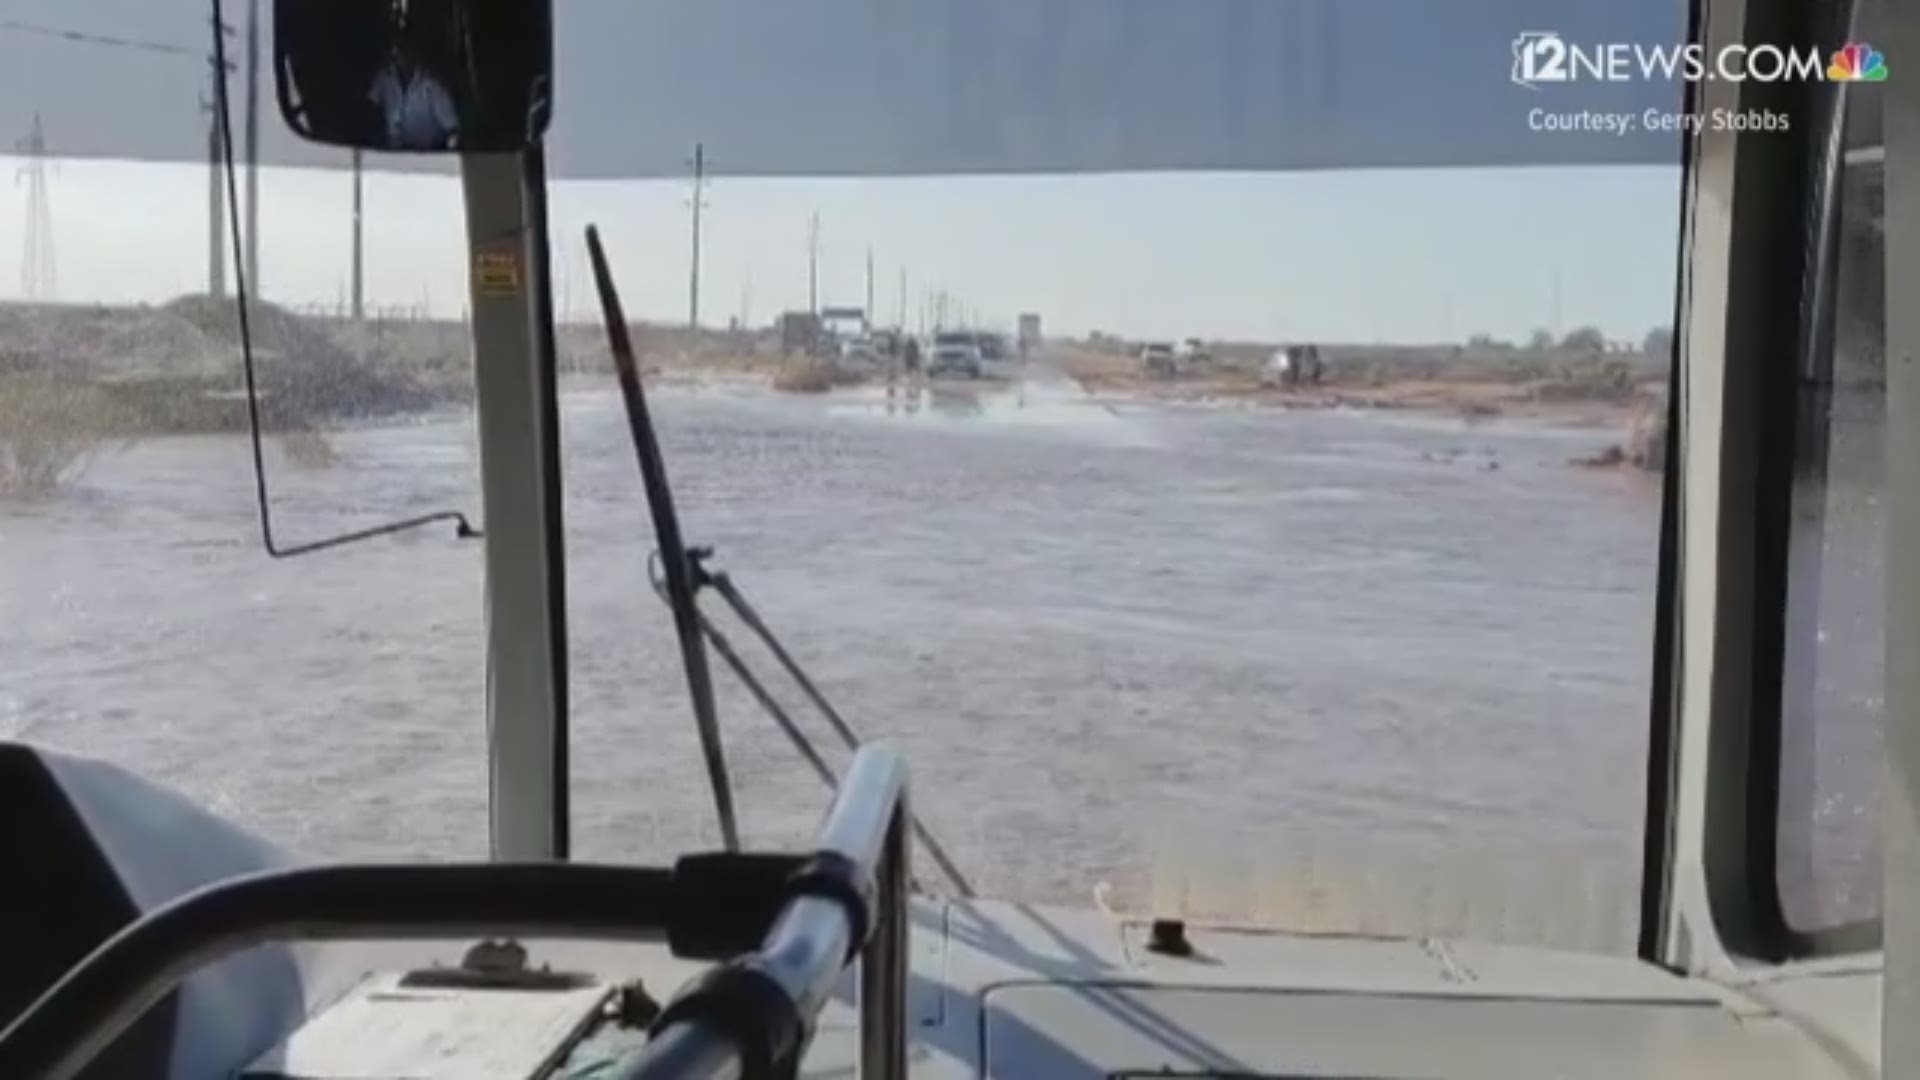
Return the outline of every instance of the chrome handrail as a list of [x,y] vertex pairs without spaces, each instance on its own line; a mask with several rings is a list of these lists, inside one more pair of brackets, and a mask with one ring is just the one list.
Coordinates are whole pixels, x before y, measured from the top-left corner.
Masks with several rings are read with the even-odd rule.
[[[906,771],[903,759],[889,749],[867,746],[854,756],[818,835],[818,852],[845,868],[867,899],[860,905],[826,891],[799,890],[774,921],[759,951],[728,966],[778,990],[779,1000],[770,1003],[798,1022],[798,1035],[784,1051],[795,1061],[804,1052],[814,1021],[850,960],[859,959],[860,1076],[866,1080],[903,1080],[906,1074],[906,1017],[909,826]],[[689,985],[656,1027],[653,1038],[619,1076],[624,1080],[730,1080],[748,1075],[753,1050],[742,1042],[741,1027],[768,1019],[738,1010],[741,1002],[706,976]],[[676,1012],[682,1001],[703,1006]]]
[[[797,1061],[840,975],[852,960],[860,959],[861,1077],[899,1080],[905,1076],[905,1005],[909,836],[905,762],[891,751],[868,746],[856,754],[819,833],[814,854],[791,857],[793,868],[733,854],[685,859],[673,870],[560,863],[417,866],[331,866],[271,872],[212,885],[146,915],[105,942],[0,1033],[0,1077],[57,1080],[74,1076],[192,971],[250,946],[272,941],[460,937],[497,934],[673,942],[683,933],[726,956],[758,937],[759,948],[713,970],[721,975],[746,973],[756,998],[716,1001],[709,986],[697,985],[668,1008],[627,1077],[741,1077],[757,1048],[776,1046],[778,1061]],[[763,888],[783,888],[784,903],[759,910],[749,900]],[[756,1044],[754,1024],[765,1020],[780,1033]],[[702,859],[736,860],[715,867]]]
[[211,885],[150,913],[101,944],[0,1033],[0,1076],[10,1080],[64,1080],[77,1074],[196,969],[256,945],[272,942],[402,938],[457,939],[498,933],[597,940],[661,941],[671,923],[673,874],[666,870],[564,863],[415,866],[327,866],[267,872]]

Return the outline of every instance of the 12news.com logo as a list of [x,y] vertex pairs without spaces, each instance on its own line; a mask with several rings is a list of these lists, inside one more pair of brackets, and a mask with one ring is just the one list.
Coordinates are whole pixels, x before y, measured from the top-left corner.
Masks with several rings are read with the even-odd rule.
[[1536,90],[1540,84],[1579,81],[1625,81],[1663,79],[1754,81],[1808,80],[1877,82],[1887,79],[1888,69],[1883,54],[1865,42],[1850,43],[1825,58],[1818,50],[1795,47],[1728,45],[1709,55],[1704,46],[1696,43],[1663,46],[1616,42],[1593,45],[1572,45],[1554,31],[1530,31],[1519,34],[1512,42],[1512,82]]

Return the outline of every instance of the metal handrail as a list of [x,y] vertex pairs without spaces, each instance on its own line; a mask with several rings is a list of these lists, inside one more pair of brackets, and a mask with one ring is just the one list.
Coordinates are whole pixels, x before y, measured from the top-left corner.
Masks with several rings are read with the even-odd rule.
[[[804,1028],[793,1054],[804,1052],[806,1035],[850,959],[860,959],[860,1076],[865,1080],[903,1080],[906,1074],[906,1011],[909,836],[906,771],[903,759],[889,750],[868,745],[854,756],[820,831],[818,845],[823,854],[845,860],[871,888],[865,914],[838,899],[806,892],[793,898],[775,920],[758,952],[740,961],[776,986]],[[696,1012],[677,1022],[670,1006],[664,1023],[619,1080],[732,1080],[746,1075],[748,1054],[733,1025]],[[697,981],[682,997],[707,992]]]
[[174,901],[120,931],[89,954],[0,1034],[0,1077],[64,1080],[74,1076],[195,970],[248,948],[268,942],[396,938],[459,939],[505,933],[544,937],[662,941],[671,918],[671,871],[565,863],[414,866],[330,866],[263,873],[215,884]]
[[[70,1080],[195,970],[258,944],[291,941],[467,938],[502,934],[595,940],[666,941],[691,918],[711,935],[710,914],[691,910],[675,885],[681,871],[568,863],[335,866],[269,872],[215,884],[174,901],[118,932],[73,968],[0,1034],[0,1077]],[[767,926],[758,951],[737,959],[778,989],[781,1009],[800,1032],[791,1051],[797,1056],[845,966],[860,958],[861,1075],[871,1080],[904,1078],[908,837],[905,763],[891,751],[867,746],[854,757],[819,833],[817,853],[786,881],[787,898],[769,923],[747,903],[730,916],[746,928],[746,941]],[[660,1028],[629,1072],[630,1077],[738,1077],[745,1052],[733,1028],[692,1018]]]

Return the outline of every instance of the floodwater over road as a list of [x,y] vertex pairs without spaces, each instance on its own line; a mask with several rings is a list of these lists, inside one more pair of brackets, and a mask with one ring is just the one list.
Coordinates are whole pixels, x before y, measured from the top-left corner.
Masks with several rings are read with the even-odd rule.
[[[906,751],[920,811],[983,890],[1035,900],[1166,907],[1283,922],[1324,922],[1341,906],[1390,931],[1439,930],[1440,907],[1511,902],[1555,860],[1575,868],[1589,911],[1575,943],[1627,948],[1641,829],[1658,486],[1640,474],[1568,467],[1616,433],[1387,413],[1226,410],[1098,403],[1044,379],[982,398],[960,390],[795,397],[729,387],[659,387],[655,406],[689,538],[707,545],[855,726]],[[56,499],[0,512],[0,732],[106,757],[171,783],[300,852],[324,857],[480,857],[486,846],[480,547],[436,530],[283,562],[258,550],[242,439],[156,439],[104,457]],[[564,394],[577,853],[586,858],[659,860],[718,837],[667,618],[646,584],[650,531],[617,395],[590,379]],[[336,464],[308,471],[271,459],[285,539],[445,506],[478,514],[469,416],[338,434]],[[809,833],[827,792],[723,670],[722,721],[749,843],[788,843]],[[1504,910],[1463,928],[1483,936],[1556,938]]]

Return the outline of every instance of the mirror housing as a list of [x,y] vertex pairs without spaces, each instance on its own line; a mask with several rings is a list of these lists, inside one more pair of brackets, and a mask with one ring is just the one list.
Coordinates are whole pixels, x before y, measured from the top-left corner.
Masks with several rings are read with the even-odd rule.
[[421,152],[516,151],[540,140],[550,122],[552,75],[552,0],[275,0],[274,55],[276,90],[282,116],[292,130],[311,141],[376,151]]

